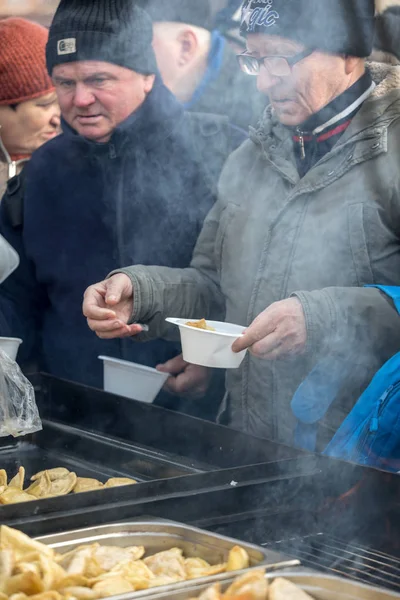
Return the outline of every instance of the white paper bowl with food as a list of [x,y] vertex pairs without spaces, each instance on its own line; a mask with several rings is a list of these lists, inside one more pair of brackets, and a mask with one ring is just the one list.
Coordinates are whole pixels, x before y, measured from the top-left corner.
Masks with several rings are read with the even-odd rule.
[[240,366],[246,354],[246,350],[239,353],[233,353],[232,346],[235,340],[242,336],[245,327],[238,325],[223,322],[208,320],[205,323],[210,329],[199,328],[198,326],[189,325],[188,323],[203,324],[204,320],[173,318],[167,318],[166,321],[179,327],[181,340],[183,359],[189,363],[212,368],[235,369]]

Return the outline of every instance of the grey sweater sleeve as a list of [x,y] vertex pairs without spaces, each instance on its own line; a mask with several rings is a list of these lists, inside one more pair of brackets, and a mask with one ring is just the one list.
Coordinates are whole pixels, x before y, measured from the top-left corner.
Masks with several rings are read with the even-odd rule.
[[190,267],[183,269],[176,269],[164,267],[138,265],[114,271],[108,276],[118,273],[125,273],[131,280],[134,292],[133,312],[131,321],[148,323],[150,331],[135,337],[136,341],[145,341],[160,337],[170,338],[171,328],[165,321],[165,317],[175,317],[192,319],[203,318],[223,319],[225,311],[225,302],[219,287],[219,277],[215,263],[214,245],[219,224],[220,208],[217,203],[210,212],[205,222],[194,251],[193,258]]

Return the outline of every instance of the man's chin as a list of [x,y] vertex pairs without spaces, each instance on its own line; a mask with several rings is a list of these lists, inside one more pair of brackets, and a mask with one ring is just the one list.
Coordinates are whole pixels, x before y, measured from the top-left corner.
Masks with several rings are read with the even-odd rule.
[[286,104],[278,105],[274,104],[274,111],[276,116],[281,123],[286,126],[293,127],[300,125],[307,117],[301,112],[303,111],[296,110],[296,106],[289,102]]

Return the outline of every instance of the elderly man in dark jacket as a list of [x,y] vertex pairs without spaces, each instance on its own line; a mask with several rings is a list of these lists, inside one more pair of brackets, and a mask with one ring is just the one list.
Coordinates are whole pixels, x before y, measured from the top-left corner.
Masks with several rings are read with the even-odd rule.
[[101,342],[88,330],[81,312],[81,300],[85,288],[108,270],[133,263],[156,264],[173,267],[187,267],[204,218],[214,202],[214,183],[231,148],[231,128],[225,118],[185,114],[180,104],[160,81],[152,48],[152,24],[148,15],[129,0],[99,0],[89,10],[78,0],[61,0],[50,29],[47,51],[47,66],[55,84],[63,116],[63,134],[37,151],[26,169],[23,206],[18,209],[22,181],[13,179],[1,207],[0,231],[19,253],[22,264],[0,289],[0,335],[23,338],[20,361],[38,359],[40,368],[57,376],[92,385],[102,385],[102,370],[98,355],[104,354],[153,366],[176,354],[177,348],[161,340],[138,346],[128,341]]
[[235,52],[224,37],[213,25],[213,12],[209,0],[137,0],[152,17],[154,25],[154,47],[159,69],[165,84],[183,104],[186,110],[227,115],[233,124],[247,132],[249,125],[255,125],[261,117],[267,103],[266,98],[257,89],[256,82],[248,82],[238,67]]

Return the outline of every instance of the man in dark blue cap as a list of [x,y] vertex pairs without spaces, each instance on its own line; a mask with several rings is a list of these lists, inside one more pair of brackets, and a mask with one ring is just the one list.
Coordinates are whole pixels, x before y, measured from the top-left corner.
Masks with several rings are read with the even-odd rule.
[[22,337],[21,362],[36,360],[39,368],[56,376],[95,386],[102,385],[102,366],[97,357],[101,354],[154,366],[176,355],[178,347],[161,340],[141,345],[117,341],[102,343],[87,328],[80,311],[82,294],[91,282],[121,264],[142,263],[181,267],[188,265],[204,218],[214,202],[216,180],[226,158],[234,146],[227,118],[188,114],[160,80],[152,45],[152,23],[148,15],[129,0],[61,0],[50,28],[47,49],[47,68],[53,79],[61,108],[63,134],[35,153],[26,170],[24,180],[12,180],[0,210],[0,231],[20,254],[20,266],[0,289],[0,335]]

